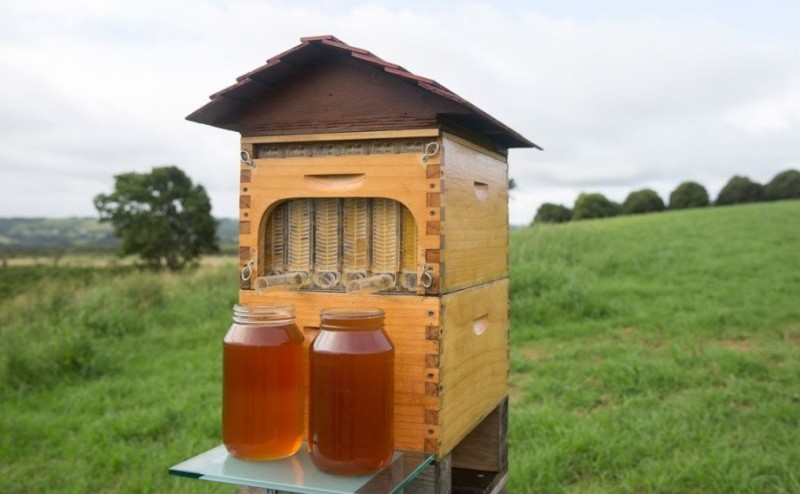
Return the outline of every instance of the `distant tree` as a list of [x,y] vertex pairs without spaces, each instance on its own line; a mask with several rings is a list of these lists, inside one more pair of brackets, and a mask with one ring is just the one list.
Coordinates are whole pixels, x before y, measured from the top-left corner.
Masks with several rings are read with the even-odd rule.
[[577,199],[573,208],[573,220],[611,217],[619,215],[621,211],[621,205],[606,198],[603,194],[597,193],[581,193]]
[[764,196],[766,200],[771,201],[787,199],[800,199],[800,171],[791,169],[779,173],[768,183],[764,187]]
[[515,190],[517,187],[517,185],[514,179],[515,178],[509,178],[508,181],[508,187],[509,191]]
[[569,222],[572,218],[572,210],[562,205],[551,203],[544,203],[539,207],[533,220],[533,224],[542,223],[558,223]]
[[622,205],[622,214],[642,214],[646,213],[659,212],[665,210],[665,204],[658,194],[653,189],[643,189],[629,193]]
[[669,209],[681,209],[703,207],[708,206],[710,202],[709,195],[705,187],[696,182],[688,181],[680,184],[671,193],[669,199]]
[[720,191],[715,204],[720,205],[727,205],[745,203],[758,202],[763,200],[764,194],[762,185],[752,181],[748,177],[738,176],[733,176]]
[[66,248],[62,245],[52,247],[50,251],[52,258],[54,267],[58,266],[59,263],[66,253]]
[[172,270],[179,269],[202,254],[218,251],[216,232],[217,224],[211,214],[211,206],[209,198],[202,186],[193,184],[190,178],[176,166],[154,167],[150,173],[126,173],[115,176],[114,191],[110,194],[100,194],[94,198],[94,204],[100,215],[100,221],[111,223],[116,234],[122,240],[121,254],[137,254],[150,266],[158,268],[164,266]]

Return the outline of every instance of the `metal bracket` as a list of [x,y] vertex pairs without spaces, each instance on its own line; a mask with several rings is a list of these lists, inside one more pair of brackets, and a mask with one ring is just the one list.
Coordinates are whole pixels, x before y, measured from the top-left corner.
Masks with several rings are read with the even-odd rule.
[[424,153],[422,158],[423,162],[427,162],[429,158],[436,156],[440,150],[440,146],[438,142],[433,141],[426,144]]
[[243,268],[240,275],[243,282],[248,282],[252,277],[252,266],[256,263],[251,258]]
[[420,283],[425,289],[429,289],[433,284],[434,279],[432,273],[434,269],[426,264],[423,264],[423,272],[420,278]]
[[240,161],[245,164],[254,169],[256,166],[252,159],[250,152],[244,149],[240,149]]

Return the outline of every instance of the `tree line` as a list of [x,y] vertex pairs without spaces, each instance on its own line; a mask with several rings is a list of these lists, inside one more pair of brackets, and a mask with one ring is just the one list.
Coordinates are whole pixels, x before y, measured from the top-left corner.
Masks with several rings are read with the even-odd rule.
[[600,193],[580,193],[572,208],[552,203],[544,203],[538,209],[531,224],[548,223],[561,223],[578,220],[659,212],[667,209],[674,210],[703,207],[712,205],[716,206],[790,199],[800,199],[800,171],[791,169],[776,174],[767,184],[759,184],[744,176],[733,176],[720,191],[715,201],[712,203],[706,188],[697,182],[687,181],[680,184],[670,193],[668,206],[654,190],[647,188],[631,192],[621,204],[610,200]]

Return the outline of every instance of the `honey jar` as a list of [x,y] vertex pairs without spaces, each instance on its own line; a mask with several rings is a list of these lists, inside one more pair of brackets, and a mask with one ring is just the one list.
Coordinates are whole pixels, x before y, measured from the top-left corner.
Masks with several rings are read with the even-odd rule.
[[313,462],[323,472],[340,475],[362,475],[380,470],[391,462],[393,451],[394,347],[383,327],[384,313],[379,309],[327,309],[322,311],[320,331],[311,345],[309,364],[310,373],[308,447]]
[[303,335],[296,325],[293,305],[235,305],[233,323],[223,341],[223,397],[222,416],[223,442],[231,455],[245,460],[266,460],[282,458],[294,454],[302,444],[304,399],[303,384]]

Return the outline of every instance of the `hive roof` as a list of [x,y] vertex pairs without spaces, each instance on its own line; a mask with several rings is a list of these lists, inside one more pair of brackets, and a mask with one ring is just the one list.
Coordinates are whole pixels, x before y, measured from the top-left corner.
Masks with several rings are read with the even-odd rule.
[[211,101],[188,116],[188,120],[231,130],[241,131],[239,122],[243,114],[256,103],[267,97],[276,87],[302,72],[303,68],[323,59],[345,55],[379,70],[397,79],[419,88],[433,98],[445,100],[448,104],[446,113],[439,113],[435,116],[440,124],[462,128],[471,133],[476,133],[503,148],[524,147],[539,147],[518,133],[434,80],[415,74],[398,65],[384,60],[366,50],[348,45],[332,35],[301,38],[300,44],[267,60],[265,64],[237,78],[236,83],[211,95]]

